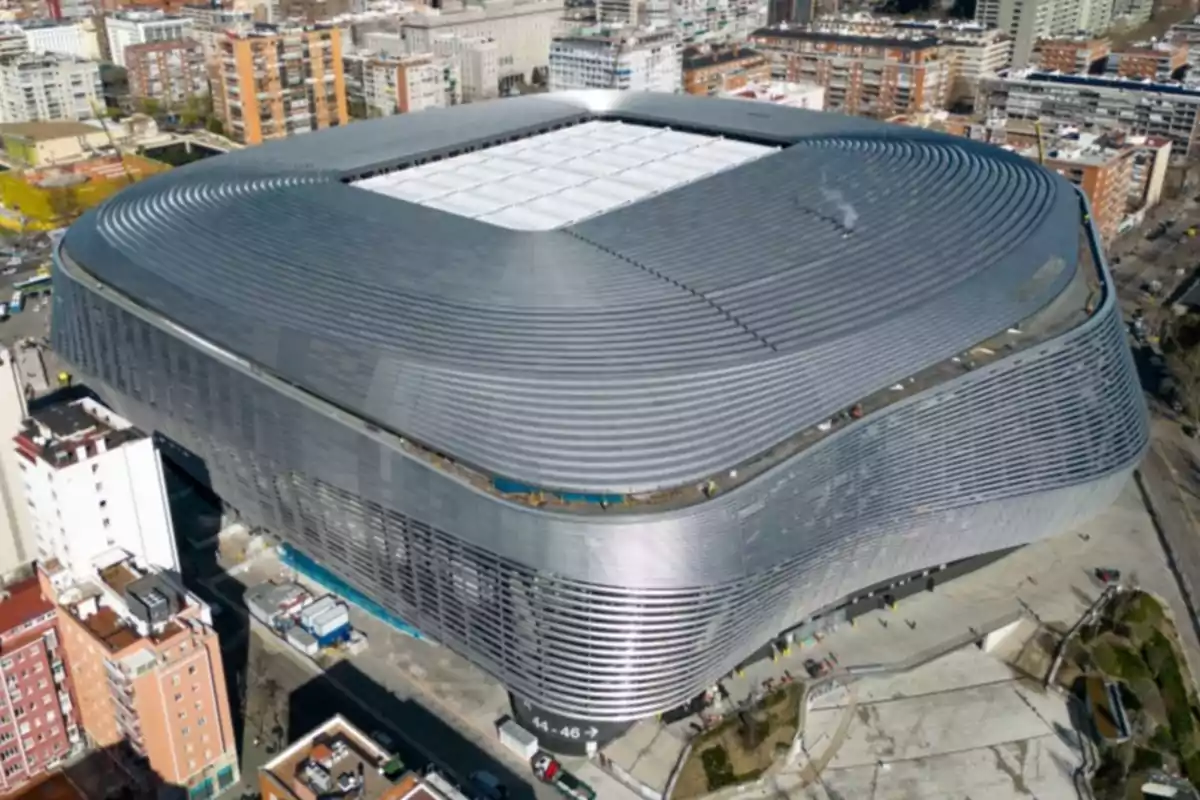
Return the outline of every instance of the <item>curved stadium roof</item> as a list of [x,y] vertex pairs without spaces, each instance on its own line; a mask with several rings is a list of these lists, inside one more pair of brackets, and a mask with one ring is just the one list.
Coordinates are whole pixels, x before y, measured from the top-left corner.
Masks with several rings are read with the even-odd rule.
[[[689,483],[735,466],[873,391],[969,347],[1041,308],[1065,287],[1077,260],[1079,209],[1070,184],[1023,158],[966,140],[857,119],[743,101],[627,93],[593,92],[519,98],[358,123],[210,159],[133,186],[72,227],[64,245],[69,256],[103,282],[205,339],[361,417],[492,474],[551,488],[639,493]],[[757,156],[702,179],[550,230],[517,230],[349,184],[419,162],[596,119],[726,137],[765,148]]]

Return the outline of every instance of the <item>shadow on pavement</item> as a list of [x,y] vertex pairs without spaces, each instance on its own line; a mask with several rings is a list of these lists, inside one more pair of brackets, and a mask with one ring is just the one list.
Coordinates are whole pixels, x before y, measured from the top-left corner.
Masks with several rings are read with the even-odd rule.
[[[280,720],[282,747],[307,733],[337,713],[374,738],[379,731],[386,733],[396,751],[408,767],[419,771],[432,766],[465,788],[472,773],[486,770],[508,787],[510,800],[532,800],[535,795],[527,777],[516,776],[510,768],[480,748],[418,702],[398,697],[345,660],[290,692],[285,720]],[[185,586],[214,608],[213,624],[220,637],[236,745],[244,760],[248,751],[267,759],[277,750],[274,744],[246,742],[249,712],[261,704],[250,698],[261,692],[262,676],[251,676],[250,620],[244,601],[245,587],[240,581],[227,577],[218,556],[222,503],[205,485],[192,477],[198,465],[189,463],[186,470],[171,462],[176,455],[170,443],[163,443],[165,474]],[[243,763],[243,785],[252,778],[257,765]]]
[[[325,676],[315,678],[293,691],[289,699],[288,741],[293,741],[319,725],[335,713],[339,713],[361,730],[374,738],[381,730],[391,739],[396,753],[410,769],[421,770],[431,766],[466,788],[471,774],[477,771],[489,772],[507,786],[511,800],[532,800],[534,793],[527,780],[465,738],[456,730],[419,703],[398,697],[366,675],[351,663],[343,661],[327,670]],[[357,703],[347,698],[347,694],[357,698]],[[368,713],[363,705],[373,710],[374,714]]]

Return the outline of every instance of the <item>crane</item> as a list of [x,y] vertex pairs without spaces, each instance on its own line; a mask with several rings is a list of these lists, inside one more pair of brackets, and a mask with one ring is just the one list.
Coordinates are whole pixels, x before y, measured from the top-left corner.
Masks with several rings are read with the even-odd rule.
[[122,152],[118,147],[107,125],[106,115],[93,98],[89,98],[89,103],[100,124],[102,129],[105,134],[109,144],[119,157],[122,169],[127,181],[127,185],[132,185],[136,180],[129,169]]

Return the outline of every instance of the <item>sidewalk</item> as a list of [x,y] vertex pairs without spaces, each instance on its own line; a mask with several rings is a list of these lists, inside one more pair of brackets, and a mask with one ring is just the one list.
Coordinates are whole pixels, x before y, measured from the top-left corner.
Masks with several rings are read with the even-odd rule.
[[[380,687],[397,697],[416,701],[451,726],[473,745],[528,781],[539,800],[561,800],[556,790],[534,780],[529,764],[501,745],[495,733],[495,720],[510,713],[507,692],[494,680],[449,650],[432,643],[413,639],[351,605],[351,625],[367,634],[369,647],[363,654],[347,659],[360,672]],[[582,758],[562,758],[564,766],[593,787],[603,800],[633,800],[636,795],[592,763]],[[283,577],[286,570],[271,551],[230,579],[248,586]],[[317,664],[281,642],[278,648],[314,675],[323,674]],[[350,688],[338,685],[338,690],[372,716],[378,712],[363,704]],[[421,750],[420,731],[397,731]],[[380,719],[381,726],[392,729],[392,721]],[[272,632],[260,633],[279,641]],[[255,622],[255,628],[262,631],[261,623]]]
[[[818,645],[804,648],[794,644],[788,656],[753,663],[739,676],[728,676],[720,682],[729,693],[729,705],[742,703],[768,679],[777,679],[787,671],[800,680],[805,676],[803,661],[808,658],[820,660],[834,653],[841,668],[895,664],[944,649],[948,641],[972,639],[971,630],[983,631],[1018,613],[1068,629],[1105,588],[1093,575],[1097,566],[1119,567],[1125,578],[1164,598],[1177,621],[1191,665],[1196,662],[1200,647],[1189,623],[1190,615],[1137,486],[1131,480],[1112,507],[1078,530],[1029,546],[979,570],[937,588],[902,600],[894,611],[884,610],[870,613],[826,636]],[[675,760],[692,737],[694,717],[665,726],[672,736],[654,735],[654,728],[647,722],[605,749],[606,754],[648,786],[661,791],[673,764],[663,765],[672,758],[662,742],[676,742]],[[652,739],[657,746],[651,752],[635,745]],[[627,742],[637,731],[639,742]]]

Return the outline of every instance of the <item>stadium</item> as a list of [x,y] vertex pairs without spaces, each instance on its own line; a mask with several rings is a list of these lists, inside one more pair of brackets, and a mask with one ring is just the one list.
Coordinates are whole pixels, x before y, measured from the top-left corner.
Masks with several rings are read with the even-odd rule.
[[241,513],[502,682],[557,746],[609,737],[633,720],[685,703],[768,642],[877,586],[1061,533],[1106,507],[1147,447],[1147,416],[1109,278],[1082,197],[1067,181],[1012,153],[932,132],[754,102],[632,93],[591,92],[521,97],[358,123],[216,157],[136,184],[75,223],[56,252],[53,345],[109,404],[182,449],[185,465]]

